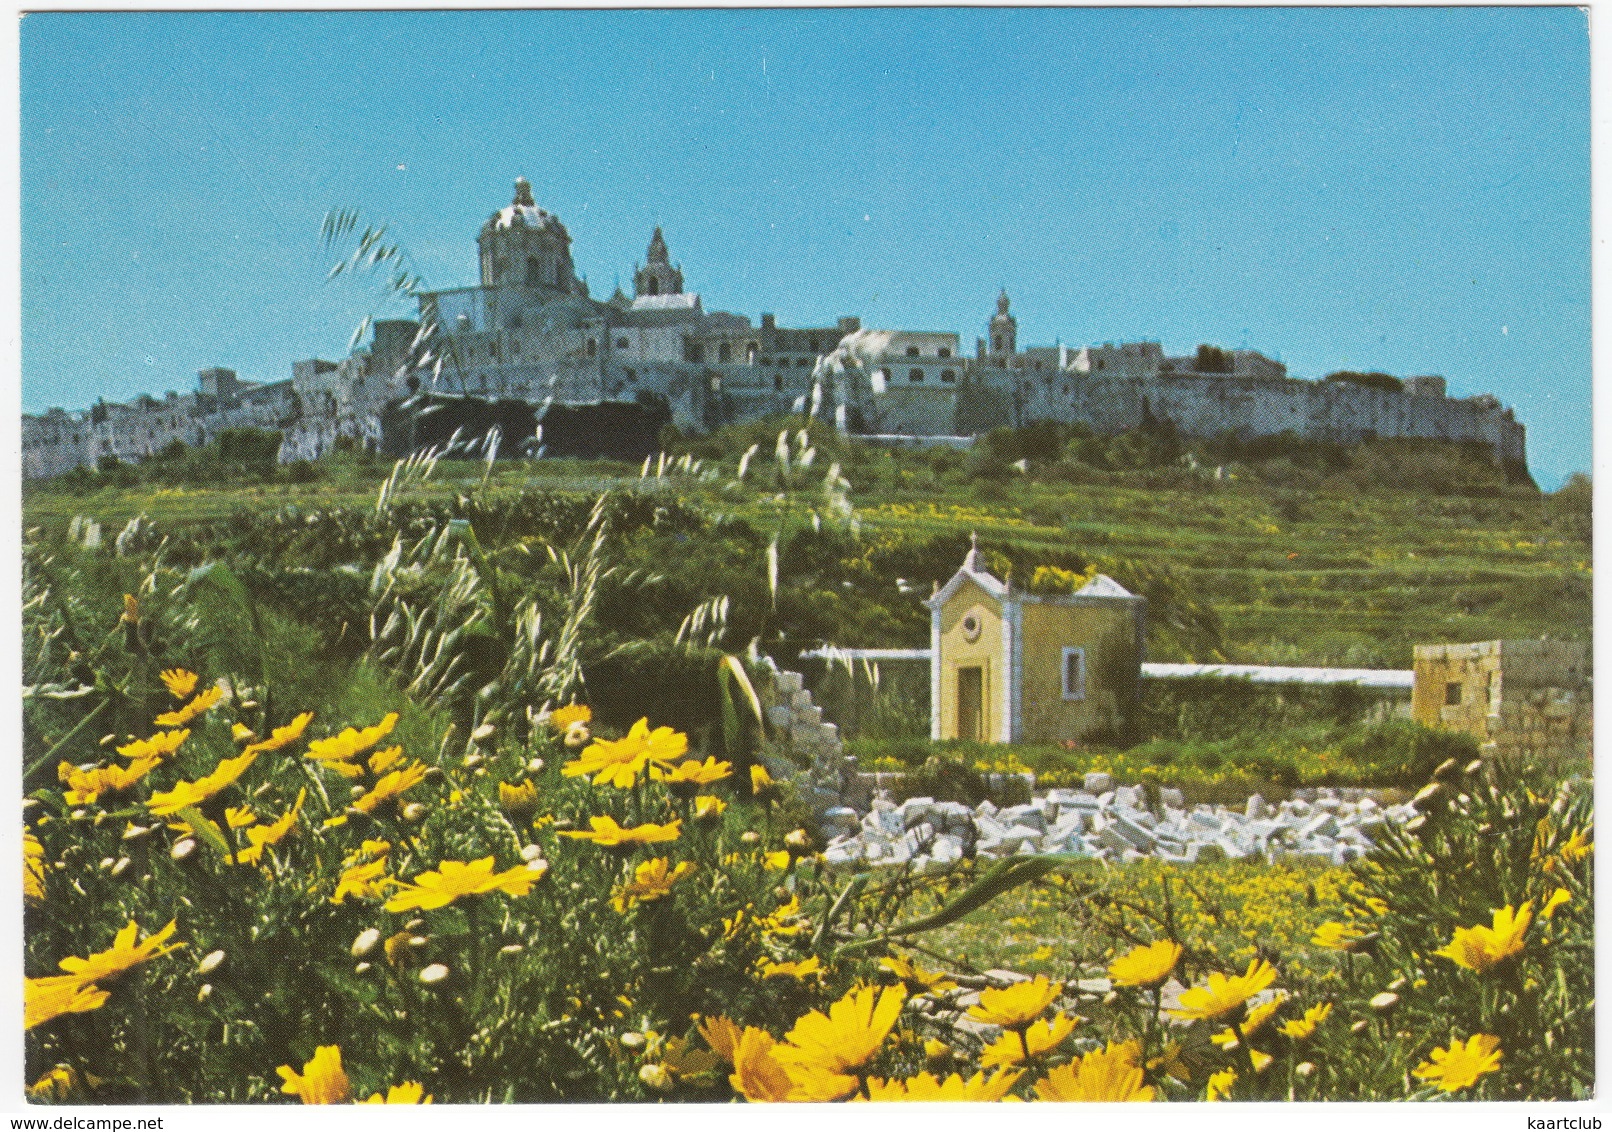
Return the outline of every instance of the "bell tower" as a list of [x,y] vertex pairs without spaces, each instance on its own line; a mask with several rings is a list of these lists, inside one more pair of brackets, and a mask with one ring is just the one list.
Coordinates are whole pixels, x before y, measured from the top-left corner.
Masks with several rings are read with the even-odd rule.
[[635,269],[634,279],[635,297],[682,294],[683,288],[683,276],[680,270],[670,264],[668,249],[661,229],[658,225],[654,230],[647,252],[647,262],[643,267]]
[[1001,362],[1012,357],[1016,352],[1016,339],[1017,325],[1016,318],[1009,313],[1010,301],[1004,289],[997,300],[997,313],[990,321],[990,355],[994,361]]

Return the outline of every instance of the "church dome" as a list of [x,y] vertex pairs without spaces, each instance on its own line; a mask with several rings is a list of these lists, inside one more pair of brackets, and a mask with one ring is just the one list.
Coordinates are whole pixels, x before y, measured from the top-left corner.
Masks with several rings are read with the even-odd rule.
[[551,230],[564,235],[565,229],[558,217],[535,204],[530,183],[524,177],[516,179],[514,197],[512,203],[492,215],[484,226],[484,232],[525,228],[536,231]]

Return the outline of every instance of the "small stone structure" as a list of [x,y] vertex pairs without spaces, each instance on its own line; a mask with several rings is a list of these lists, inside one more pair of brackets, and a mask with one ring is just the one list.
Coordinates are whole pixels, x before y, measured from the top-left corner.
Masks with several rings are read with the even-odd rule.
[[757,690],[767,722],[768,738],[761,751],[762,762],[776,779],[789,778],[818,812],[847,805],[867,807],[870,794],[856,771],[855,757],[846,755],[837,725],[824,720],[822,709],[814,701],[799,672],[773,670],[770,679],[762,679]]
[[1416,646],[1413,716],[1426,726],[1467,732],[1489,747],[1495,757],[1503,762],[1552,762],[1589,756],[1593,734],[1593,702],[1587,643],[1543,640],[1499,640],[1473,643]]

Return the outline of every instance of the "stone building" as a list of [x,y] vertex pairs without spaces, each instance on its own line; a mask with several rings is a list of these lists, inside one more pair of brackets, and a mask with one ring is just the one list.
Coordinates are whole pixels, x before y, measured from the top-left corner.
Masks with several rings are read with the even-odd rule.
[[1047,596],[1019,592],[990,573],[976,544],[954,576],[925,603],[931,611],[931,738],[999,742],[1053,742],[1125,734],[1135,720],[1144,645],[1145,600],[1100,574],[1073,595]]
[[1473,643],[1415,646],[1414,655],[1413,719],[1427,726],[1464,732],[1489,745],[1503,758],[1524,761],[1589,755],[1593,721],[1589,646],[1582,642],[1539,640],[1499,640]]
[[417,319],[377,322],[372,340],[340,361],[298,360],[289,380],[254,384],[219,366],[201,371],[196,392],[23,417],[23,476],[48,476],[110,457],[139,461],[171,443],[205,444],[226,427],[258,427],[282,433],[281,460],[315,459],[340,441],[384,447],[383,424],[416,394],[525,403],[542,406],[641,405],[684,430],[696,432],[776,414],[812,412],[854,434],[960,438],[1043,420],[1085,424],[1096,432],[1118,433],[1152,421],[1171,421],[1183,434],[1256,436],[1282,433],[1347,443],[1375,437],[1420,437],[1485,443],[1506,465],[1525,470],[1524,427],[1491,396],[1450,399],[1439,376],[1410,377],[1399,388],[1294,380],[1280,362],[1253,351],[1201,347],[1197,355],[1167,356],[1158,342],[1024,348],[1004,290],[971,359],[962,357],[955,331],[867,330],[856,317],[842,316],[832,325],[783,328],[769,312],[755,326],[747,316],[704,309],[657,226],[633,275],[633,292],[595,300],[572,258],[572,238],[559,217],[536,204],[530,183],[521,178],[508,205],[492,213],[477,229],[477,285],[420,294]]

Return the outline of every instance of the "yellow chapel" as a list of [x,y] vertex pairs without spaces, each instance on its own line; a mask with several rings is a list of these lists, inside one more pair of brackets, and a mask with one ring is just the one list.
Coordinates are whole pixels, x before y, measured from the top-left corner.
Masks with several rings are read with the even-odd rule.
[[1050,596],[1019,591],[990,573],[975,541],[956,574],[925,603],[931,611],[931,738],[1000,742],[1057,742],[1123,734],[1133,722],[1138,701],[1145,626],[1145,600],[1101,573],[1073,594]]

